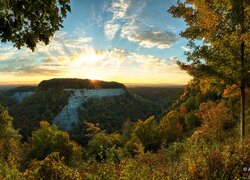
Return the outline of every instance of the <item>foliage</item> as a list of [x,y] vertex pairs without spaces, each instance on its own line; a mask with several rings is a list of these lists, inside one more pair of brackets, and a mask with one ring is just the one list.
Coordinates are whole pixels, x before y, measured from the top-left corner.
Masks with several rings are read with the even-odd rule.
[[110,97],[99,99],[91,99],[85,104],[83,108],[79,110],[80,117],[80,121],[75,130],[71,131],[72,137],[76,138],[76,141],[82,144],[86,143],[86,137],[84,140],[84,135],[88,132],[87,128],[84,123],[86,121],[90,123],[98,124],[99,128],[105,130],[110,133],[117,131],[121,131],[124,123],[128,118],[133,122],[137,121],[140,118],[145,119],[152,115],[156,115],[160,113],[159,107],[153,103],[149,101],[143,99],[139,97],[128,94],[124,95],[114,97]]
[[67,103],[69,93],[65,91],[56,90],[50,89],[52,90],[44,91],[40,91],[29,97],[23,101],[23,102],[16,105],[11,108],[10,111],[14,119],[14,127],[20,129],[20,133],[21,133],[25,140],[31,135],[31,132],[39,128],[39,122],[43,120],[47,120],[51,123],[54,118],[63,108]]
[[0,105],[2,106],[11,107],[15,105],[16,103],[13,99],[8,96],[3,92],[0,91]]
[[[87,136],[88,144],[83,157],[81,148],[71,141],[68,134],[59,130],[55,126],[51,126],[46,122],[42,122],[40,129],[33,132],[27,149],[22,145],[22,152],[28,151],[22,154],[23,160],[29,163],[22,167],[0,163],[0,177],[8,177],[16,179],[21,179],[23,178],[32,179],[44,178],[51,179],[131,179],[216,179],[220,178],[227,179],[245,179],[249,178],[249,173],[244,170],[250,163],[250,140],[245,140],[243,144],[235,141],[237,135],[234,133],[237,128],[237,117],[234,113],[238,111],[233,105],[237,106],[239,99],[238,95],[223,97],[219,97],[214,101],[213,91],[201,91],[198,83],[193,86],[189,85],[190,92],[186,90],[186,95],[181,97],[182,101],[178,108],[170,110],[161,120],[151,117],[143,121],[132,122],[128,118],[121,129],[122,134],[116,133],[111,133],[101,130],[98,124],[85,121],[83,125],[85,130],[81,137]],[[196,106],[189,110],[184,106],[190,97],[194,97]]]
[[47,90],[52,88],[59,89],[68,89],[66,88],[75,89],[85,89],[83,88],[90,89],[100,89],[117,88],[121,88],[125,89],[125,87],[123,84],[116,82],[109,82],[98,80],[83,79],[69,78],[57,78],[59,79],[55,79],[45,80],[39,83],[38,88],[41,90]]
[[[138,150],[138,145],[141,143],[145,149],[145,151],[151,150],[149,151],[155,151],[159,149],[161,142],[162,138],[161,134],[162,135],[156,120],[154,116],[152,116],[150,117],[144,121],[140,120],[136,123],[135,127],[132,133],[132,139],[130,143],[134,143],[135,148],[137,148]],[[133,149],[135,150],[137,149]]]
[[49,125],[49,123],[45,121],[41,121],[40,124],[40,129],[37,130],[32,132],[32,136],[29,142],[30,146],[29,153],[28,151],[27,157],[30,161],[33,159],[42,160],[53,152],[58,152],[60,156],[65,158],[65,163],[68,165],[74,165],[80,160],[82,156],[82,152],[81,147],[77,145],[74,141],[70,140],[67,132],[60,131],[56,126],[52,125],[54,126]]
[[78,180],[83,179],[78,171],[71,168],[66,165],[64,161],[64,157],[63,159],[58,152],[54,152],[46,157],[46,158],[40,161],[36,160],[33,160],[28,169],[23,173],[23,177],[27,178],[28,179],[61,179],[61,180],[65,179],[74,180]]
[[48,0],[44,1],[40,0],[30,1],[26,0],[20,1],[7,0],[5,1],[0,1],[0,36],[1,42],[12,42],[18,49],[25,45],[34,51],[36,46],[39,41],[43,41],[47,45],[49,42],[49,38],[54,35],[55,31],[59,30],[62,26],[63,20],[66,16],[67,12],[70,11],[70,5],[69,7],[70,0]]
[[18,161],[20,153],[20,137],[18,133],[13,127],[12,123],[13,119],[12,118],[9,114],[7,108],[0,106],[0,161],[4,163],[5,162],[11,167],[15,168],[18,164]]
[[[197,77],[201,74],[200,79],[203,75],[207,75],[215,77],[231,83],[235,83],[244,77],[249,68],[249,64],[241,64],[241,46],[242,42],[245,42],[245,46],[244,51],[246,60],[249,55],[247,47],[249,44],[248,38],[249,34],[249,19],[246,18],[249,12],[249,2],[245,0],[237,1],[229,1],[225,0],[221,1],[210,1],[206,0],[202,1],[194,0],[186,0],[184,1],[178,1],[177,5],[170,8],[169,12],[173,14],[173,16],[183,18],[187,24],[186,30],[181,33],[181,36],[187,38],[189,41],[188,45],[194,50],[191,52],[187,52],[188,60],[192,62],[191,66],[180,63],[182,67],[188,70],[188,72]],[[203,40],[199,43],[195,42],[195,40]]]
[[18,133],[13,127],[12,122],[13,121],[12,117],[8,114],[8,109],[2,106],[0,106],[0,179],[18,179],[20,173],[18,169],[19,167],[19,163],[21,151],[21,147],[20,138],[21,138]]
[[189,41],[188,46],[194,50],[186,53],[189,63],[178,62],[179,66],[190,74],[200,79],[207,77],[212,78],[224,85],[236,85],[240,89],[241,99],[241,141],[245,136],[246,94],[245,90],[246,88],[248,75],[250,68],[250,64],[248,60],[250,57],[249,39],[250,35],[250,19],[248,18],[250,13],[250,3],[248,0],[232,1],[225,0],[219,1],[201,0],[203,1],[193,0],[186,0],[182,1],[178,0],[177,6],[173,6],[168,10],[175,17],[184,18],[188,28],[179,35],[188,39]]
[[95,134],[92,139],[88,142],[88,151],[90,155],[95,155],[95,156],[98,161],[102,161],[106,160],[106,156],[107,150],[108,150],[115,146],[119,145],[120,137],[120,135],[115,133],[109,135],[104,132],[100,132],[100,133]]
[[171,142],[175,141],[180,138],[181,138],[184,127],[184,119],[176,110],[172,110],[165,116],[164,116],[160,124],[160,127],[164,137],[167,144]]
[[21,179],[19,180],[23,179],[21,177],[21,173],[18,169],[17,167],[13,167],[8,165],[6,162],[2,161],[0,163],[0,179],[10,180],[14,179],[17,180]]
[[195,113],[191,112],[185,115],[185,121],[186,127],[188,130],[192,130],[192,129],[200,126],[201,124],[201,122],[199,118]]
[[170,108],[171,106],[175,101],[183,92],[183,87],[181,86],[170,86],[168,87],[127,87],[127,88],[129,91],[130,92],[137,95],[149,100],[160,105],[164,110]]
[[193,138],[198,138],[202,137],[206,139],[215,140],[221,140],[226,137],[225,136],[225,131],[232,130],[236,123],[233,117],[231,110],[227,107],[226,106],[224,100],[219,103],[214,103],[210,101],[210,102],[205,103],[201,104],[199,111],[199,116],[201,117],[202,125],[201,127],[197,129],[197,131],[193,134]]

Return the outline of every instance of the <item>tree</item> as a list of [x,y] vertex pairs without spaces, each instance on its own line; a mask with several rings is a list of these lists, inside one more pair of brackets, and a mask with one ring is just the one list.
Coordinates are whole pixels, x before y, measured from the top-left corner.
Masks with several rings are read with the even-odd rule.
[[198,113],[202,123],[200,127],[195,131],[192,137],[195,139],[203,138],[207,140],[213,140],[221,141],[227,137],[227,133],[225,133],[229,130],[232,130],[232,127],[234,127],[235,123],[232,112],[226,105],[224,101],[218,102],[220,103],[215,103],[211,101],[204,103],[201,104]]
[[190,63],[186,64],[181,62],[178,62],[181,68],[188,71],[192,75],[196,77],[212,77],[217,79],[219,83],[232,84],[236,84],[240,88],[241,94],[241,139],[243,139],[245,135],[245,99],[246,77],[250,67],[249,57],[250,58],[249,47],[250,43],[249,39],[250,35],[250,2],[247,0],[186,0],[182,1],[178,0],[177,6],[173,6],[168,10],[175,17],[180,17],[184,19],[187,25],[187,29],[179,34],[183,37],[187,38],[189,41],[188,46],[194,50],[190,52],[186,52],[187,58]]
[[53,152],[44,159],[40,161],[36,160],[33,160],[29,168],[25,170],[25,172],[23,174],[24,178],[27,179],[66,179],[70,180],[79,179],[77,180],[83,179],[78,171],[66,165],[63,158],[61,158],[58,152]]
[[55,31],[59,30],[62,26],[63,20],[66,16],[70,9],[70,0],[35,0],[31,1],[29,0],[6,0],[4,1],[0,1],[0,38],[1,42],[11,42],[19,49],[25,45],[34,51],[36,44],[40,41],[44,42],[47,45],[49,42],[49,38],[54,35]]
[[45,121],[41,121],[40,124],[41,128],[37,130],[32,132],[32,136],[29,143],[30,144],[30,148],[28,154],[28,160],[36,159],[38,160],[42,160],[52,153],[55,152],[59,152],[60,156],[65,158],[65,163],[68,165],[76,165],[79,160],[81,160],[82,154],[82,148],[74,142],[75,141],[70,140],[68,133],[60,130],[55,126],[53,125],[49,125],[49,123]]
[[139,119],[136,125],[135,124],[135,128],[132,133],[132,141],[133,141],[138,144],[136,145],[142,144],[146,151],[150,150],[151,151],[155,151],[159,149],[161,144],[162,136],[162,134],[158,125],[155,117],[153,116],[150,117],[144,121],[143,121]]
[[20,145],[21,147],[20,138],[21,138],[17,131],[13,128],[12,121],[13,121],[12,117],[8,114],[8,109],[0,105],[0,179],[4,179],[8,177],[15,180],[19,173],[17,169],[19,165],[18,161],[20,160],[20,152],[21,154]]

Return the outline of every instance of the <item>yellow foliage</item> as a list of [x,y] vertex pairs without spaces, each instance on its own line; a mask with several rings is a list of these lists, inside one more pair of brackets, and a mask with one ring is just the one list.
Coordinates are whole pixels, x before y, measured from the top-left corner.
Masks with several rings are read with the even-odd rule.
[[145,149],[143,145],[140,143],[134,143],[134,144],[136,148],[134,151],[135,152],[139,155],[144,155],[144,149]]

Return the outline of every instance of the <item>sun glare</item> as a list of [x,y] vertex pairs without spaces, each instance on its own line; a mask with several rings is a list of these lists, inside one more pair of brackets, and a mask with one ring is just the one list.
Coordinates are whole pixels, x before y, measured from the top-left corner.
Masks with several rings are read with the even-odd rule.
[[87,79],[94,80],[100,80],[102,79],[98,76],[94,74],[90,74],[86,76]]

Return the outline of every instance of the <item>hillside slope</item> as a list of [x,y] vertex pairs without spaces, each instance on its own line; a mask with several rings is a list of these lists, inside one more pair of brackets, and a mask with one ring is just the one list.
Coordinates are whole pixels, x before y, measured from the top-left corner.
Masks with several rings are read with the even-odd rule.
[[[80,125],[81,127],[82,117],[90,122],[99,123],[101,128],[105,128],[105,130],[110,131],[119,130],[125,120],[130,119],[135,121],[141,118],[144,119],[151,115],[158,115],[160,112],[158,106],[153,103],[131,95],[126,89],[124,85],[119,83],[113,82],[96,81],[75,79],[53,79],[51,80],[43,81],[39,84],[36,93],[24,99],[24,101],[10,108],[10,112],[14,118],[14,126],[19,129],[24,138],[30,136],[32,131],[36,130],[39,126],[39,121],[46,120],[52,123],[58,124],[62,129],[70,131]],[[92,86],[89,88],[90,83],[95,83],[96,89]],[[91,116],[94,111],[95,113],[95,117]],[[111,126],[106,126],[107,123],[111,123]],[[112,107],[107,110],[106,107]],[[105,113],[110,114],[107,117]],[[97,121],[96,117],[100,118]]]
[[158,104],[164,110],[165,110],[171,107],[171,106],[183,92],[184,91],[184,87],[182,86],[178,86],[160,87],[143,87],[138,86],[140,87],[128,87],[128,91],[131,93],[135,94],[151,101]]

